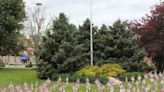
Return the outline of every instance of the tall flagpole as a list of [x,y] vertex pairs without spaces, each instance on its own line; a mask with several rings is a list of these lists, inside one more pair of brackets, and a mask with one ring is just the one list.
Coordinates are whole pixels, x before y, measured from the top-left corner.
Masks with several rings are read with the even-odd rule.
[[92,27],[93,29],[92,22],[92,2],[93,4],[92,0],[90,0],[90,62],[92,67],[93,65],[93,36]]

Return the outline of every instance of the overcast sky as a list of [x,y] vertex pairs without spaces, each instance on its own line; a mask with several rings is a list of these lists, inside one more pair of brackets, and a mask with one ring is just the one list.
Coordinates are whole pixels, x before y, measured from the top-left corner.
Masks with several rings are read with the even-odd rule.
[[[158,4],[160,0],[93,0],[93,22],[94,24],[99,26],[104,23],[108,25],[110,25],[115,21],[118,19],[125,20],[132,20],[139,19],[143,16],[150,11],[150,9],[153,5]],[[64,12],[69,18],[70,22],[75,24],[77,25],[82,24],[85,19],[90,17],[90,1],[88,0],[24,0],[26,4],[27,7],[31,7],[35,6],[36,2],[39,1],[44,4],[42,5],[47,8],[46,9],[46,10],[49,16],[52,16],[52,14],[57,17],[60,12]]]

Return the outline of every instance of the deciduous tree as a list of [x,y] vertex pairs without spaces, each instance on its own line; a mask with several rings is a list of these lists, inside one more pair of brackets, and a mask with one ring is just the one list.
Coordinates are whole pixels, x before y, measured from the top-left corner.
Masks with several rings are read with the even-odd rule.
[[149,14],[148,14],[139,21],[132,21],[127,23],[130,29],[133,30],[133,31],[135,35],[134,35],[140,47],[144,47],[151,57],[153,57],[153,60],[157,62],[156,63],[158,70],[163,70],[164,68],[164,3],[162,3],[158,5],[155,5],[152,9]]

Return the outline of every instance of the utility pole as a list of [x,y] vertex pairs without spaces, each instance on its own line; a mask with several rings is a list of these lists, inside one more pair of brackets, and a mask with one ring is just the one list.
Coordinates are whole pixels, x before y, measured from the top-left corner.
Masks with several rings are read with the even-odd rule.
[[90,0],[90,62],[92,67],[93,65],[93,33],[92,30],[93,32],[92,28],[93,30],[92,21],[92,4],[93,6],[92,2],[93,4],[92,0]]

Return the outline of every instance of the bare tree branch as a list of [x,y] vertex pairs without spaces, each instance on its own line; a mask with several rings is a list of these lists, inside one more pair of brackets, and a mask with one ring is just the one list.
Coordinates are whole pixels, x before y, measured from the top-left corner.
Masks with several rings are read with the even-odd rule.
[[52,15],[51,17],[49,13],[48,15],[50,16],[46,16],[46,13],[48,12],[46,12],[44,7],[37,6],[32,8],[27,9],[27,17],[25,22],[24,23],[24,27],[23,34],[31,38],[29,39],[32,39],[33,43],[33,48],[36,49],[37,49],[40,43],[41,39],[41,37],[46,30],[50,27],[54,17]]

